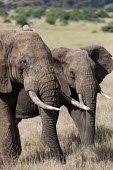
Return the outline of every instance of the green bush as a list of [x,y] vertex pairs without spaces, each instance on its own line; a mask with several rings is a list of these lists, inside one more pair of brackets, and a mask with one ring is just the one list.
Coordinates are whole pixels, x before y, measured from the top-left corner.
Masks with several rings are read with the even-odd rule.
[[45,15],[45,12],[46,8],[42,7],[37,7],[36,9],[35,7],[32,13],[32,17],[40,18]]
[[4,19],[4,23],[11,23],[10,19],[6,18]]
[[50,16],[46,18],[46,22],[52,25],[54,25],[56,22],[56,18],[51,16]]
[[50,24],[55,24],[58,17],[57,16],[55,8],[49,8],[46,12],[46,22]]
[[20,7],[15,10],[16,13],[19,14],[23,14],[27,17],[38,18],[40,18],[45,15],[45,12],[46,8],[42,7],[38,7],[34,6],[30,7],[29,6],[25,7]]
[[72,10],[71,12],[70,10],[70,15],[69,19],[73,21],[79,21],[81,18],[81,12],[78,10]]
[[0,16],[7,17],[8,16],[8,12],[3,8],[0,8]]
[[69,17],[69,13],[64,10],[65,9],[57,8],[49,8],[46,12],[46,22],[53,24],[55,24],[56,20],[59,19],[63,24],[67,24],[68,22]]
[[12,17],[16,22],[16,24],[18,24],[22,26],[26,24],[28,24],[27,19],[28,18],[24,15],[23,14],[19,15],[13,16]]
[[70,17],[70,13],[66,11],[62,11],[61,15],[59,17],[60,22],[64,25],[67,25],[68,23],[68,21]]
[[100,29],[102,29],[102,31],[107,32],[113,32],[113,22],[109,23],[108,25],[104,26]]
[[98,9],[95,13],[96,18],[97,17],[104,18],[109,18],[108,12],[107,14],[103,9]]
[[109,12],[113,12],[113,3],[106,5],[104,7],[105,10]]
[[19,14],[23,13],[24,9],[24,7],[19,7],[15,9],[15,11],[18,15]]
[[83,20],[93,21],[97,21],[98,19],[98,18],[95,14],[96,9],[90,8],[83,8],[81,11],[80,19]]

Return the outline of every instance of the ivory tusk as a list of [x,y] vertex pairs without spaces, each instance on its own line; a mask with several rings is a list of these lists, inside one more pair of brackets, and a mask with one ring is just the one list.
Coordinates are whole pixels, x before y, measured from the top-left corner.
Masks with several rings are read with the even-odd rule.
[[89,107],[85,105],[80,103],[66,94],[65,93],[65,92],[61,90],[61,94],[67,101],[68,102],[77,107],[85,110],[90,110],[90,108]]
[[84,105],[82,94],[78,94],[79,100],[81,105],[82,103]]
[[49,110],[53,110],[58,111],[61,109],[59,108],[53,107],[46,104],[41,101],[38,97],[34,91],[30,91],[28,92],[31,99],[35,104],[44,109]]
[[100,93],[102,95],[106,98],[110,100],[111,98],[101,90]]

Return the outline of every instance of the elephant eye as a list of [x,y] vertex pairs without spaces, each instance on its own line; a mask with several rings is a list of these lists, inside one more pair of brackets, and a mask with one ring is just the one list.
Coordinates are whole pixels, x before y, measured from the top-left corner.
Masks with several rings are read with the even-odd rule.
[[25,69],[26,65],[27,67],[27,63],[26,59],[23,59],[22,61],[21,59],[20,66],[22,69]]
[[72,79],[75,79],[75,72],[74,71],[70,71],[70,75]]

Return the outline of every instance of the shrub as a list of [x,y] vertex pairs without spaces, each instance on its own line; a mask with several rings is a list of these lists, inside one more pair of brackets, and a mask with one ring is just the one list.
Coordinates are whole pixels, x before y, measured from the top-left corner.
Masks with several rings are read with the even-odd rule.
[[67,24],[70,16],[69,17],[69,12],[65,11],[64,9],[58,8],[49,8],[46,12],[46,22],[53,24],[55,24],[56,20],[59,19],[61,23],[62,22],[65,26]]
[[46,18],[46,22],[50,24],[54,25],[56,21],[56,18],[54,17],[50,16]]
[[80,20],[84,20],[93,21],[95,20],[94,13],[94,11],[90,8],[82,8],[84,9],[80,10],[80,15],[79,16]]
[[109,18],[108,12],[107,14],[103,9],[98,9],[95,13],[96,18],[97,17],[104,18]]
[[45,16],[45,12],[46,8],[42,7],[38,7],[34,6],[30,7],[28,6],[26,7],[20,7],[15,10],[16,13],[18,14],[22,14],[22,13],[27,17],[32,17],[32,18],[36,17],[37,18],[41,18],[44,14]]
[[42,7],[35,7],[34,9],[33,7],[32,15],[30,16],[40,18],[45,15],[45,12],[46,8]]
[[10,19],[6,18],[4,19],[4,23],[11,23]]
[[28,24],[27,19],[27,17],[25,15],[21,14],[22,15],[13,16],[13,19],[16,20],[16,23],[22,26],[26,24]]
[[56,21],[58,17],[57,16],[55,8],[49,8],[46,12],[46,22],[50,24],[55,24]]
[[113,3],[106,5],[104,7],[105,10],[109,12],[113,12]]
[[3,8],[0,8],[0,16],[7,17],[8,15],[7,11]]
[[15,12],[19,14],[20,14],[24,11],[24,7],[19,7],[15,9]]
[[73,10],[70,12],[70,16],[69,19],[75,21],[79,21],[81,17],[81,12],[78,10]]
[[67,25],[68,23],[68,21],[70,17],[70,13],[66,11],[62,11],[61,15],[59,16],[59,20],[64,24],[62,25]]
[[102,29],[102,31],[107,32],[113,32],[113,22],[109,23],[108,25],[104,26],[100,29]]

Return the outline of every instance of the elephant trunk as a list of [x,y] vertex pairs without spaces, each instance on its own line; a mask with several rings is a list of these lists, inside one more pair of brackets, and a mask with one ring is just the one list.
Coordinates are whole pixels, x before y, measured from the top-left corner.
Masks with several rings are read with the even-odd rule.
[[[56,124],[58,115],[58,111],[50,111],[40,108],[41,110],[42,126],[42,136],[43,140],[49,147],[54,155],[55,156],[56,156],[62,161],[64,161],[63,153],[60,146],[58,139],[56,128]],[[58,83],[55,77],[54,75],[53,77],[53,71],[52,73],[48,72],[50,73],[46,74],[46,79],[49,80],[49,81],[41,83],[41,86],[39,86],[39,94],[42,101],[47,104],[54,107],[59,107],[59,94],[60,88]]]
[[[53,69],[49,61],[45,57],[44,59],[40,61],[38,59],[38,63],[34,63],[33,67],[32,65],[30,71],[24,82],[25,90],[29,92],[32,91],[34,91],[38,96],[41,101],[46,105],[48,105],[54,107],[59,107],[59,97],[60,87],[58,81],[56,77]],[[66,160],[65,159],[63,156],[63,153],[60,146],[57,135],[56,127],[56,123],[58,115],[58,111],[54,110],[48,110],[41,107],[39,107],[39,114],[41,115],[42,123],[42,138],[44,142],[44,144],[47,144],[51,150],[54,155],[58,157],[62,161]],[[39,76],[36,76],[37,75]]]
[[96,103],[96,96],[97,96],[94,89],[92,87],[91,91],[88,92],[90,93],[88,97],[87,95],[88,98],[85,97],[85,100],[87,104],[90,108],[91,109],[90,111],[86,111],[86,123],[85,136],[84,138],[86,145],[90,145],[94,144],[95,130],[95,119]]
[[92,72],[88,72],[87,75],[87,79],[85,79],[84,83],[84,87],[82,87],[82,92],[81,92],[82,94],[84,103],[89,107],[90,107],[90,110],[89,110],[85,112],[84,110],[83,114],[85,114],[84,119],[85,119],[83,123],[82,132],[83,130],[82,137],[82,143],[86,145],[92,145],[94,144],[95,130],[95,119],[96,103],[97,95],[99,87],[98,82],[97,84],[95,77],[90,73]]

